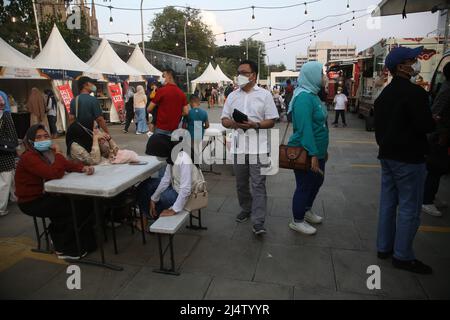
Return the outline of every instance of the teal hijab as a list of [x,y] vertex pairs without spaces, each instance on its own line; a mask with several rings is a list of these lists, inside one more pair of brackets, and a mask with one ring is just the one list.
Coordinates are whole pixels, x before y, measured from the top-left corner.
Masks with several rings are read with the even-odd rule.
[[302,93],[302,92],[306,92],[311,93],[316,95],[320,92],[322,84],[323,69],[323,65],[319,62],[313,61],[314,62],[309,62],[303,65],[300,72],[298,79],[298,87],[295,89],[292,100],[291,100],[288,113],[292,112],[293,107],[296,97]]

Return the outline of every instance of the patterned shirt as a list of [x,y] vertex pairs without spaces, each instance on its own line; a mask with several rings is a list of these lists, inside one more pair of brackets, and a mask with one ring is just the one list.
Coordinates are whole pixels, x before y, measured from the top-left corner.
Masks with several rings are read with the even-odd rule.
[[[9,112],[4,112],[2,117],[0,119],[0,141],[7,141],[12,142],[18,144],[18,139],[13,120]],[[16,154],[9,152],[4,152],[0,151],[0,172],[6,172],[11,171],[15,169],[15,162]]]

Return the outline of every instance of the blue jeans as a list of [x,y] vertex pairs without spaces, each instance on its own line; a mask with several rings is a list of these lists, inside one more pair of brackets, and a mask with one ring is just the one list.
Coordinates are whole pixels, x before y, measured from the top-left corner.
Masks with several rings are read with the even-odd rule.
[[382,170],[382,184],[379,217],[377,247],[379,252],[387,253],[393,251],[395,259],[406,261],[410,261],[415,259],[413,248],[413,241],[420,225],[420,220],[421,208],[423,201],[424,185],[426,174],[426,164],[411,164],[390,160],[381,160]]
[[[303,222],[306,212],[312,209],[315,200],[320,189],[324,182],[324,176],[318,173],[315,173],[309,170],[307,171],[297,171],[296,169],[295,173],[296,181],[297,186],[293,198],[293,214],[295,222]],[[322,171],[325,173],[325,160],[319,160],[319,164]]]
[[146,112],[145,108],[140,108],[142,109],[135,109],[135,113],[137,121],[137,132],[142,133],[147,133],[149,130],[146,119]]
[[[140,212],[145,214],[148,218],[152,218],[150,214],[150,206],[151,198],[157,189],[161,181],[161,179],[150,178],[139,185],[137,191],[137,201],[139,206]],[[178,194],[171,186],[161,194],[160,201],[156,205],[156,209],[158,216],[165,210],[170,208],[176,201]]]

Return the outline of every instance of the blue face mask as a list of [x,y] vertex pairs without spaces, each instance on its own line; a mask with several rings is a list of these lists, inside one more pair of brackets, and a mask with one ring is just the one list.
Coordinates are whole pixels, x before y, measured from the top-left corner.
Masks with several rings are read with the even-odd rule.
[[42,152],[49,151],[52,145],[52,141],[50,140],[46,140],[44,141],[34,142],[34,148],[39,151]]

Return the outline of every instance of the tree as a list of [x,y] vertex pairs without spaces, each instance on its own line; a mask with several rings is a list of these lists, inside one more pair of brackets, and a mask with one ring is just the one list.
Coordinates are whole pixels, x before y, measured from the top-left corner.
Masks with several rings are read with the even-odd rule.
[[5,5],[5,0],[0,0],[0,37],[3,39],[16,49],[29,56],[33,56],[35,54],[38,47],[38,43],[31,0],[22,0],[10,1]]
[[270,72],[282,72],[287,70],[287,69],[284,63],[279,63],[281,64],[270,64],[269,66]]
[[[34,16],[32,4],[32,0],[21,0],[11,1],[5,6],[4,0],[0,0],[0,23],[2,26],[0,29],[0,37],[6,41],[16,49],[25,54],[34,57],[39,53],[39,46]],[[50,34],[54,24],[56,24],[64,39],[73,52],[81,59],[87,61],[91,55],[91,43],[89,35],[86,28],[86,20],[83,14],[82,17],[81,30],[69,30],[66,25],[65,21],[66,19],[60,16],[45,16],[40,23],[40,29],[43,46],[46,42]]]
[[199,10],[190,9],[183,10],[178,10],[173,7],[166,7],[161,13],[157,14],[151,22],[149,26],[152,31],[152,35],[149,44],[150,48],[161,51],[170,53],[181,56],[185,56],[184,37],[184,30],[186,19],[191,22],[187,29],[188,58],[203,61],[208,61],[210,57],[214,54],[215,46],[213,33],[210,29],[201,19]]

